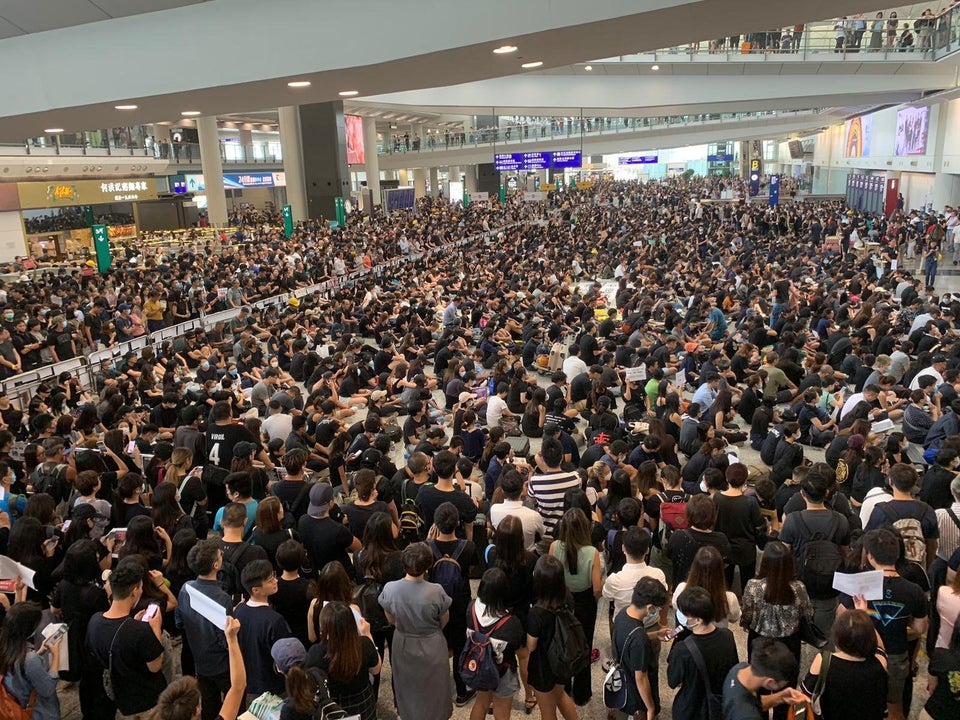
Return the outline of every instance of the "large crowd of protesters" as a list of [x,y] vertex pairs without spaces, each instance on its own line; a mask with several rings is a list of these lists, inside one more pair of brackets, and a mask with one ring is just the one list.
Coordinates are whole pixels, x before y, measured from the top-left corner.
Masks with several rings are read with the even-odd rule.
[[[957,212],[869,215],[835,202],[797,200],[778,206],[722,200],[723,179],[681,178],[644,184],[606,182],[504,207],[425,200],[409,213],[350,217],[345,229],[304,223],[287,239],[273,216],[237,216],[237,233],[163,253],[134,249],[107,274],[56,269],[0,287],[0,363],[7,377],[217,311],[236,310],[234,318],[101,363],[89,385],[65,372],[27,398],[0,398],[0,708],[31,707],[33,720],[60,719],[60,680],[77,683],[81,719],[235,720],[239,712],[278,703],[281,720],[348,715],[444,720],[468,704],[472,720],[518,712],[574,720],[588,705],[647,720],[661,714],[684,720],[784,718],[807,706],[824,718],[903,719],[919,708],[936,720],[957,717],[960,664],[960,297],[936,294],[938,265],[951,263]],[[376,267],[336,289],[257,309],[255,301]],[[914,696],[918,672],[928,683]]]

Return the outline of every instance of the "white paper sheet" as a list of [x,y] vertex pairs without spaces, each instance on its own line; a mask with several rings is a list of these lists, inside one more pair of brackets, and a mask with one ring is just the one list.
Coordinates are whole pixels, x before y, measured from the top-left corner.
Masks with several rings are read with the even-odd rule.
[[35,571],[17,562],[6,556],[0,556],[0,579],[14,579],[18,577],[22,579],[25,585],[32,590],[36,590],[34,582]]
[[686,374],[685,370],[679,370],[676,374],[674,384],[682,390],[686,384]]
[[639,366],[625,369],[625,380],[637,382],[646,379],[646,368],[644,364]]
[[[69,630],[64,630],[61,646],[62,650],[60,656],[60,660],[59,671],[70,671],[69,658],[69,653],[64,650],[69,647]],[[47,639],[57,631],[61,626],[66,627],[66,623],[50,623],[41,630],[41,634],[44,639]]]
[[877,570],[858,573],[834,573],[832,588],[851,596],[861,595],[867,600],[879,600],[883,598],[883,570]]
[[191,608],[218,628],[222,630],[226,627],[227,612],[225,608],[203,593],[190,585],[184,585],[190,598],[190,604]]

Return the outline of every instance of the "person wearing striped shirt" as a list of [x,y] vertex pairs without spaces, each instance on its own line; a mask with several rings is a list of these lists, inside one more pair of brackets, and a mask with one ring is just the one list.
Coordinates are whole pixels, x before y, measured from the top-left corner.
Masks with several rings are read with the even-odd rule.
[[536,501],[538,510],[543,519],[547,535],[553,537],[564,511],[564,496],[567,490],[582,487],[579,473],[563,471],[562,467],[563,459],[563,449],[558,441],[545,437],[541,450],[535,457],[536,463],[540,472],[531,476],[528,482],[528,495]]

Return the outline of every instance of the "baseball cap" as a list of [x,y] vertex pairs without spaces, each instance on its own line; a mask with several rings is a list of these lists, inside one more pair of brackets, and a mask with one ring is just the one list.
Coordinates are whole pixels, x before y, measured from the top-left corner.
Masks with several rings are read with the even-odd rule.
[[939,353],[932,356],[932,363],[936,363],[947,362],[947,359],[945,355]]
[[308,514],[312,516],[317,516],[327,512],[334,495],[332,486],[328,483],[324,482],[318,482],[311,487],[309,497]]
[[378,466],[383,456],[383,454],[378,450],[374,448],[369,448],[364,450],[359,459],[360,464],[366,467],[374,467]]
[[234,445],[233,452],[234,457],[239,458],[245,457],[256,451],[257,447],[253,442],[241,441]]
[[684,350],[688,353],[696,352],[699,346],[697,342],[687,342],[684,346]]
[[284,638],[275,642],[271,649],[271,656],[276,666],[284,675],[295,666],[302,665],[306,659],[306,651],[301,641],[296,638]]
[[463,403],[469,400],[475,399],[476,395],[470,392],[464,391],[459,394],[458,398],[458,402],[462,404]]

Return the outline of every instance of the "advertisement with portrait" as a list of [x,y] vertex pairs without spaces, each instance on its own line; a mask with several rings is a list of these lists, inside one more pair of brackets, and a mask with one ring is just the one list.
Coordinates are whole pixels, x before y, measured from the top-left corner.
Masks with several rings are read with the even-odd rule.
[[344,115],[347,146],[347,161],[349,165],[363,165],[365,162],[365,153],[363,133],[363,124],[361,116],[349,115]]
[[929,119],[930,111],[929,107],[923,107],[915,108],[911,107],[898,111],[897,116],[895,147],[895,155],[900,156],[925,155],[926,151],[927,140],[929,128]]

